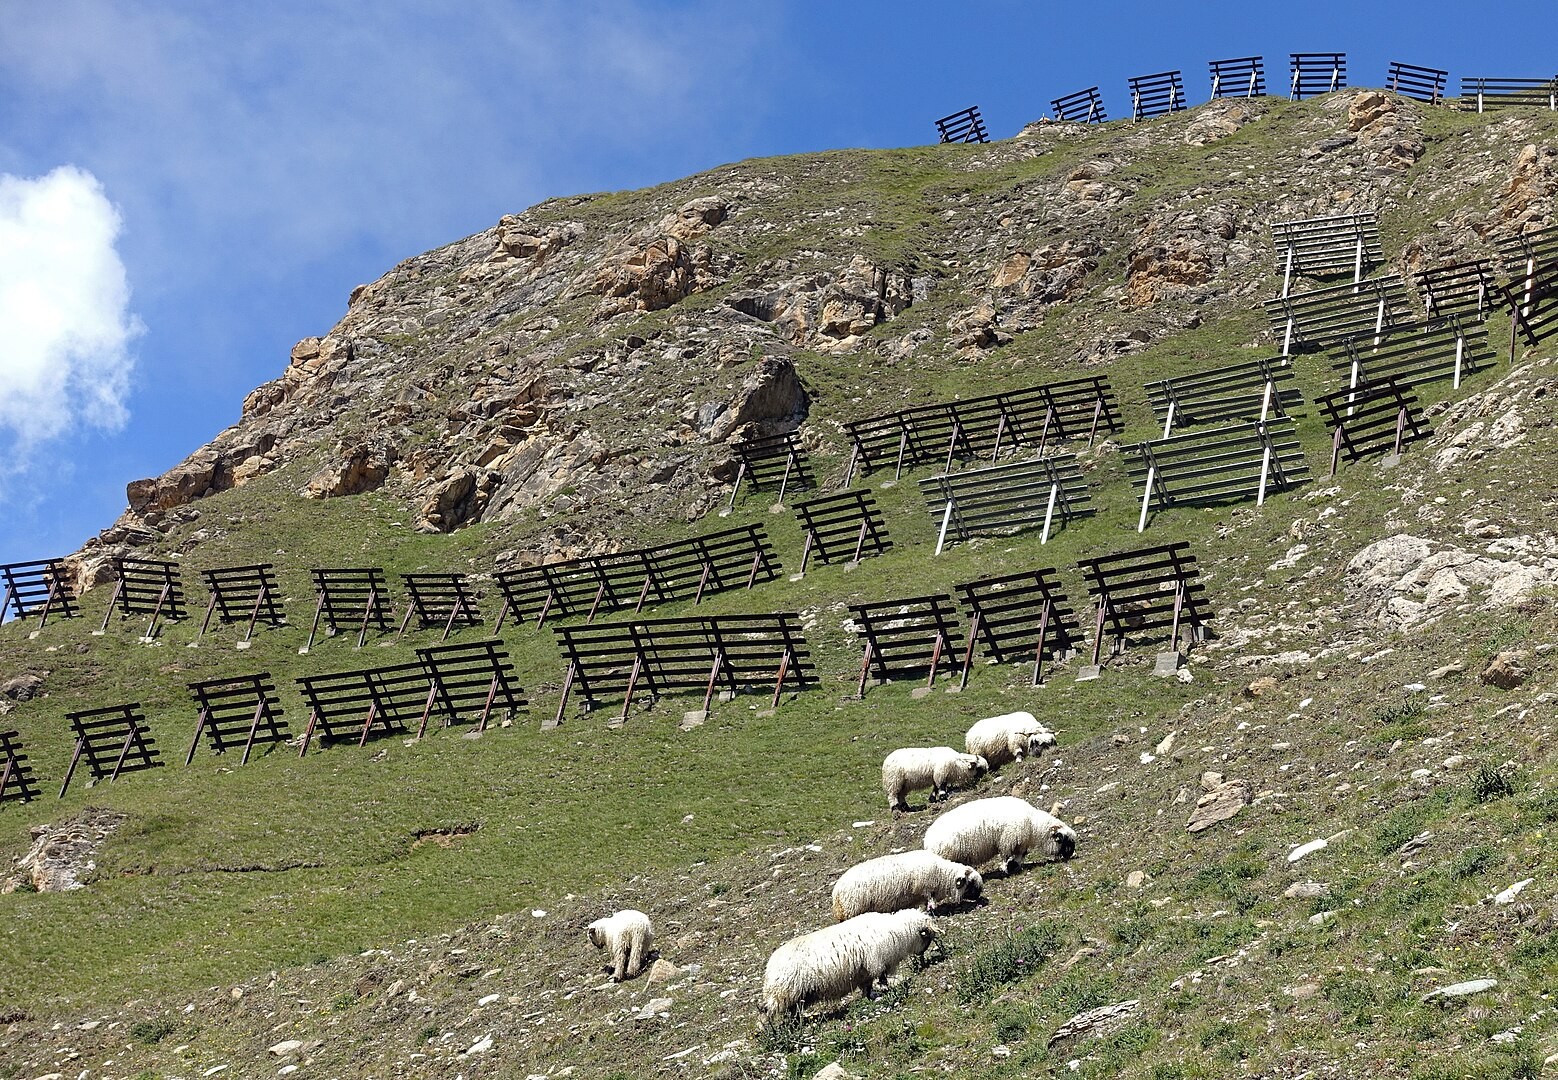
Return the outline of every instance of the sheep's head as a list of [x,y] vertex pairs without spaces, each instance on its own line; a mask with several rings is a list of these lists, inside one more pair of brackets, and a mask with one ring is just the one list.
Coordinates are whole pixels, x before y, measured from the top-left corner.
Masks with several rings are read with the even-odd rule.
[[602,948],[605,944],[605,936],[598,922],[589,924],[587,930],[588,938],[593,946],[597,948]]
[[1069,861],[1074,855],[1076,844],[1076,835],[1070,827],[1063,824],[1058,824],[1051,827],[1051,841],[1053,849],[1059,856],[1063,860]]
[[982,756],[970,756],[971,760],[970,765],[975,777],[981,777],[988,773],[989,769],[989,764],[986,758]]
[[1036,755],[1040,753],[1045,749],[1056,745],[1056,737],[1054,733],[1045,730],[1029,733],[1027,741],[1027,752]]
[[982,896],[983,881],[982,877],[978,871],[970,867],[965,867],[963,871],[959,874],[957,883],[961,898],[966,901],[976,901]]

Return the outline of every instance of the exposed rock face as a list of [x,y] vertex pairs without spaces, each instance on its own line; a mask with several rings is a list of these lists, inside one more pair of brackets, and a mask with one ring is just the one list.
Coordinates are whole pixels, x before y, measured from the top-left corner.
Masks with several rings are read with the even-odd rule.
[[589,290],[604,297],[596,313],[603,319],[630,311],[654,311],[666,308],[712,283],[711,251],[705,244],[691,248],[675,237],[667,236],[613,257],[599,268]]
[[18,862],[14,873],[0,883],[0,893],[11,893],[20,888],[30,888],[39,892],[68,891],[85,887],[84,879],[95,867],[95,856],[105,839],[127,820],[124,814],[103,808],[88,808],[68,819],[52,825],[34,826],[31,831],[34,838],[33,846]]
[[343,458],[338,464],[326,467],[309,480],[304,490],[305,497],[318,499],[353,495],[378,488],[385,482],[399,454],[392,444],[337,447]]
[[420,510],[416,528],[421,532],[449,532],[470,521],[477,519],[490,501],[502,478],[497,472],[473,468],[464,468],[443,477],[435,486]]
[[722,442],[735,435],[744,438],[761,437],[795,429],[806,416],[809,405],[809,398],[792,361],[785,359],[763,359],[743,382],[736,395],[713,422],[709,435],[711,441]]
[[1457,547],[1437,544],[1415,536],[1402,534],[1379,540],[1365,547],[1347,564],[1345,578],[1349,593],[1376,624],[1389,629],[1404,629],[1436,618],[1473,599],[1472,588],[1479,588],[1485,608],[1511,607],[1528,599],[1538,589],[1558,581],[1558,559],[1546,558],[1534,564],[1481,556]]
[[1196,295],[1199,287],[1210,283],[1230,259],[1230,243],[1239,233],[1237,209],[1230,204],[1191,210],[1162,212],[1149,219],[1132,249],[1127,269],[1127,307],[1144,307],[1165,299],[1180,299]]
[[843,352],[862,345],[862,336],[875,326],[898,315],[913,303],[914,285],[905,273],[876,265],[857,255],[846,266],[831,272],[818,272],[791,279],[766,292],[738,294],[727,302],[738,311],[769,324],[792,344],[827,352]]
[[160,477],[131,481],[127,486],[126,493],[130,507],[135,513],[143,515],[152,510],[163,510],[182,505],[218,490],[223,467],[221,456],[208,449],[204,449]]
[[1514,234],[1542,227],[1550,221],[1554,208],[1554,193],[1558,188],[1558,147],[1529,144],[1522,148],[1514,162],[1509,180],[1501,201],[1502,224]]
[[1392,169],[1406,169],[1423,155],[1424,145],[1415,107],[1404,100],[1380,91],[1358,92],[1348,104],[1347,129],[1358,136],[1360,146],[1373,154],[1375,164]]

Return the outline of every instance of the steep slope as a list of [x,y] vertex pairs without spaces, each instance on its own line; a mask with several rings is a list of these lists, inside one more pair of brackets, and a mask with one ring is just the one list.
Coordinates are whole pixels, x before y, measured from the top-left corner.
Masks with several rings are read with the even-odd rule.
[[[1529,1076],[1558,1048],[1551,1003],[1555,898],[1552,695],[1558,543],[1552,512],[1554,364],[1541,352],[1428,393],[1436,435],[1392,465],[1366,463],[1254,506],[1159,513],[1145,540],[1190,540],[1206,569],[1215,635],[1175,680],[1152,676],[1152,645],[1135,645],[1098,680],[1077,683],[1073,663],[1033,691],[1023,670],[986,667],[955,697],[890,683],[856,701],[846,603],[938,589],[994,570],[1053,565],[1079,598],[1075,559],[1136,544],[1134,498],[1115,442],[1080,449],[1100,513],[1040,545],[1033,535],[961,545],[931,559],[934,530],[912,485],[869,477],[898,545],[889,556],[711,599],[705,611],[800,610],[825,683],[764,716],[739,698],[685,732],[673,702],[635,713],[619,731],[592,715],[537,732],[555,706],[562,665],[545,634],[507,632],[535,712],[470,743],[453,736],[262,757],[243,769],[210,758],[0,812],[0,854],[22,855],[28,826],[120,814],[81,891],[8,894],[0,1059],[16,1073],[268,1075],[292,1063],[309,1075],[809,1075],[835,1058],[862,1075]],[[1155,434],[1142,382],[1272,351],[1258,302],[1275,293],[1270,221],[1378,207],[1388,255],[1400,270],[1485,254],[1496,240],[1552,219],[1553,121],[1473,117],[1360,91],[1302,103],[1218,104],[1139,127],[1036,125],[1008,143],[747,162],[649,192],[554,201],[398,268],[355,294],[344,321],[247,400],[242,421],[169,475],[131,487],[132,510],[82,555],[85,576],[114,550],[176,553],[188,567],[278,561],[294,623],[235,654],[229,634],[187,652],[193,628],[174,626],[157,649],[67,623],[0,629],[0,663],[42,680],[9,714],[50,777],[70,754],[62,714],[99,702],[142,699],[170,758],[189,737],[185,680],[268,666],[282,678],[402,658],[409,644],[361,660],[339,639],[299,657],[309,564],[373,559],[388,569],[470,569],[684,535],[729,493],[727,438],[796,426],[832,481],[843,474],[842,422],[900,406],[1103,370],[1120,394],[1128,442]],[[988,906],[946,918],[947,950],[886,995],[792,1030],[757,1032],[753,1010],[764,956],[785,937],[825,922],[831,880],[857,859],[916,844],[933,812],[886,813],[875,769],[893,746],[958,742],[974,717],[1028,707],[1061,729],[1061,748],[980,787],[1054,806],[1082,836],[1076,860],[990,881]],[[611,988],[580,930],[589,919],[630,904],[653,912],[673,974]],[[795,524],[749,496],[731,521],[763,521],[787,563],[800,556]],[[1238,813],[1204,831],[1185,827],[1206,788]],[[1306,401],[1335,385],[1324,356],[1295,363]],[[1079,1012],[1129,1001],[1093,1033],[1055,1036]],[[1308,409],[1300,427],[1317,476],[1326,436]],[[1465,998],[1423,996],[1486,975],[1498,985]]]

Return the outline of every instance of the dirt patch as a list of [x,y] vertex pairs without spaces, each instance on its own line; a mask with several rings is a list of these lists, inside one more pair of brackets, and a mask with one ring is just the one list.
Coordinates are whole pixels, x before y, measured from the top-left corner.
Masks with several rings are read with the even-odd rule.
[[445,849],[452,848],[466,837],[478,831],[481,827],[480,822],[443,827],[437,827],[417,830],[413,832],[412,851],[430,843]]

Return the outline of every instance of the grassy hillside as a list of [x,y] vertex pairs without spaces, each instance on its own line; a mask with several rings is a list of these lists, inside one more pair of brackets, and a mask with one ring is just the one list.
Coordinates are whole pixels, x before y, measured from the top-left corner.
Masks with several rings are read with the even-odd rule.
[[[43,675],[43,692],[0,719],[21,732],[45,795],[0,809],[0,860],[26,852],[32,828],[101,809],[124,815],[80,891],[0,895],[0,1076],[88,1070],[100,1075],[270,1075],[291,1061],[311,1075],[810,1075],[833,1060],[869,1076],[1538,1076],[1558,1042],[1549,996],[1558,969],[1555,861],[1545,837],[1558,819],[1551,704],[1558,616],[1548,589],[1493,607],[1479,578],[1435,620],[1389,630],[1346,566],[1370,542],[1405,532],[1473,556],[1553,570],[1551,366],[1527,357],[1419,391],[1438,433],[1395,465],[1364,463],[1325,477],[1330,438],[1310,404],[1297,414],[1312,481],[1265,503],[1159,511],[1142,536],[1120,445],[1157,436],[1143,383],[1273,352],[1256,300],[1277,290],[1269,253],[1213,300],[1125,309],[1118,301],[1134,210],[1168,204],[1210,183],[1257,208],[1262,186],[1225,180],[1233,156],[1264,182],[1281,175],[1336,108],[1281,104],[1211,148],[1185,146],[1176,125],[1107,125],[1025,156],[1015,144],[833,155],[729,167],[749,175],[789,173],[793,184],[761,210],[784,234],[729,251],[745,267],[841,243],[834,222],[863,223],[871,256],[912,269],[948,258],[966,238],[944,207],[994,219],[1033,192],[1102,153],[1125,162],[1107,178],[1133,192],[1102,228],[1111,238],[1083,295],[1048,308],[1009,345],[975,355],[941,348],[896,365],[882,351],[916,329],[941,337],[965,296],[954,290],[880,325],[860,352],[799,351],[818,475],[836,484],[845,464],[837,423],[903,401],[970,396],[1099,367],[1118,393],[1125,432],[1080,452],[1098,512],[1039,543],[1036,533],[955,545],[933,558],[935,525],[911,475],[867,475],[896,547],[854,569],[816,565],[794,582],[802,535],[766,493],[745,492],[728,519],[594,510],[569,524],[639,544],[756,520],[768,530],[787,573],[771,583],[652,613],[800,611],[821,681],[768,714],[762,693],[717,703],[705,725],[678,729],[696,699],[642,702],[619,728],[612,708],[540,730],[556,710],[563,670],[550,630],[504,628],[531,707],[474,740],[461,728],[309,752],[277,745],[243,767],[202,747],[182,765],[196,721],[185,682],[264,670],[274,674],[294,734],[305,723],[295,677],[409,660],[437,634],[325,639],[300,656],[312,611],[308,566],[374,564],[389,571],[466,570],[482,585],[488,627],[497,614],[494,559],[556,524],[533,514],[422,536],[393,489],[318,502],[296,496],[318,462],[301,459],[190,505],[199,513],[152,546],[179,555],[197,608],[199,568],[268,561],[278,565],[289,622],[238,651],[233,627],[193,642],[199,612],[146,645],[116,615],[97,637],[109,590],[90,591],[82,620],[0,626],[0,672]],[[880,759],[895,746],[960,744],[974,718],[1028,708],[1061,732],[1057,751],[991,778],[977,794],[1016,792],[1072,821],[1082,839],[1074,861],[989,880],[987,906],[945,918],[946,947],[876,1002],[851,1002],[796,1029],[756,1030],[754,1009],[764,957],[784,938],[828,921],[827,889],[853,861],[917,843],[934,810],[890,815],[878,785]],[[926,696],[909,679],[853,693],[860,663],[846,604],[940,591],[987,574],[1053,566],[1077,608],[1086,609],[1077,558],[1186,539],[1203,567],[1213,634],[1178,680],[1150,674],[1160,638],[1137,641],[1095,681],[1075,682],[1076,660],[1032,690],[1024,668],[979,665],[961,694],[947,676]],[[1550,133],[1437,110],[1423,115],[1424,157],[1381,200],[1389,257],[1476,199],[1427,180],[1468,166],[1464,143],[1497,147]],[[133,699],[143,703],[167,767],[53,797],[71,752],[66,712]],[[622,905],[651,912],[671,978],[605,987],[582,925]],[[642,216],[720,179],[718,173],[665,190],[542,209],[588,222]],[[1204,833],[1184,829],[1207,772],[1249,781],[1253,804]],[[723,293],[612,326],[677,341]],[[1128,1000],[1138,1003],[1096,1035],[1050,1040],[1076,1013]],[[697,375],[695,361],[643,371],[632,393],[675,394]],[[1305,402],[1337,386],[1329,356],[1294,359]],[[1522,684],[1504,691],[1477,678],[1497,653],[1521,652]],[[1141,326],[1148,340],[1088,361],[1077,348]],[[1489,975],[1498,986],[1467,998],[1423,999],[1434,988]],[[996,248],[959,254],[958,287],[985,274]],[[1472,191],[1489,205],[1502,194],[1508,155]],[[609,442],[613,404],[580,410]],[[1290,863],[1296,845],[1329,836],[1327,848]],[[1513,904],[1490,897],[1531,877]]]

